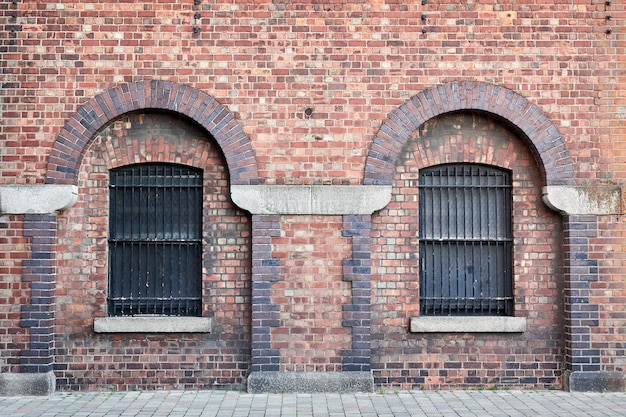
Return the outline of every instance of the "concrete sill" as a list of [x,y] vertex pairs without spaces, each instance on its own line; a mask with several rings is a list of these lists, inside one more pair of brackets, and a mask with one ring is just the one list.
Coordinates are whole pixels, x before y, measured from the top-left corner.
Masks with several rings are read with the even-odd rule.
[[203,317],[176,317],[154,316],[136,316],[132,317],[116,317],[94,318],[94,332],[99,333],[211,333],[211,319]]
[[413,333],[522,333],[526,331],[526,317],[520,317],[483,316],[479,317],[462,317],[442,316],[440,317],[424,317],[412,318],[410,322],[410,331]]

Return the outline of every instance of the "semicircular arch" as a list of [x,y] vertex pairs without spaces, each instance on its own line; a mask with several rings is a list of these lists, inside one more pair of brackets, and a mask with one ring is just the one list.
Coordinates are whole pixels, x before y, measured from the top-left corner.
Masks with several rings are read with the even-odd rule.
[[245,185],[258,184],[259,178],[257,163],[250,140],[231,112],[210,95],[187,85],[167,81],[154,80],[122,84],[108,89],[92,98],[81,106],[66,123],[58,135],[52,147],[47,166],[46,183],[53,184],[76,184],[80,165],[85,152],[98,132],[112,121],[127,113],[143,110],[158,110],[174,112],[194,121],[208,131],[214,138],[224,154],[230,175],[230,184]]
[[463,111],[483,111],[498,117],[521,134],[537,161],[545,185],[575,185],[574,169],[569,153],[564,142],[557,129],[547,116],[535,105],[519,94],[507,88],[483,82],[466,81],[448,83],[424,90],[412,97],[389,115],[373,139],[366,162],[364,185],[388,185],[392,183],[396,162],[403,147],[414,132],[425,122],[445,113]]

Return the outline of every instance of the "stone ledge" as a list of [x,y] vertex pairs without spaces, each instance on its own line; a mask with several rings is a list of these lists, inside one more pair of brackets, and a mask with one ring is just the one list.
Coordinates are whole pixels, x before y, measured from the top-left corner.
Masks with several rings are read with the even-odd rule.
[[52,371],[45,373],[27,373],[23,374],[9,373],[0,373],[0,396],[21,396],[44,395],[50,395],[55,391],[56,381],[54,373]]
[[0,214],[49,214],[65,210],[71,207],[76,203],[78,196],[78,187],[73,185],[35,184],[30,185],[4,185],[0,186]]
[[97,333],[211,333],[211,318],[199,317],[174,317],[146,316],[144,317],[116,317],[94,318],[94,332]]
[[526,331],[526,318],[520,317],[487,316],[465,317],[441,316],[443,317],[424,317],[412,318],[410,322],[410,331],[414,333],[516,333],[522,333]]
[[617,186],[547,186],[543,188],[543,200],[549,207],[564,214],[575,215],[614,215],[622,213],[622,196],[621,187]]
[[564,390],[572,392],[623,392],[626,388],[626,379],[624,373],[620,372],[592,371],[568,371],[563,372],[563,380]]
[[354,392],[373,392],[374,388],[373,374],[370,372],[358,372],[252,372],[248,378],[247,389],[248,393],[331,393]]
[[233,201],[237,206],[254,214],[290,214],[305,215],[309,214],[330,215],[349,215],[370,214],[385,207],[391,199],[391,186],[363,186],[359,185],[351,186],[293,186],[231,185],[231,196]]

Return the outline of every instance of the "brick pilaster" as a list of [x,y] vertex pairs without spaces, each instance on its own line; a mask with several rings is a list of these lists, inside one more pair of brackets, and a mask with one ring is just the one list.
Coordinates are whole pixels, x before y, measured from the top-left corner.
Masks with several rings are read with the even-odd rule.
[[20,373],[44,373],[52,370],[54,358],[55,278],[56,268],[56,257],[55,253],[57,222],[57,215],[32,215],[26,214],[24,218],[24,235],[30,238],[32,248],[30,258],[23,260],[23,281],[31,283],[31,291],[30,304],[22,305],[20,321],[21,327],[30,329],[30,347],[21,351],[20,368]]
[[600,371],[600,351],[592,346],[592,328],[599,326],[599,306],[591,301],[591,283],[599,279],[597,260],[590,259],[590,241],[598,235],[598,225],[596,216],[570,215],[564,218],[564,252],[565,264],[564,268],[565,286],[564,290],[565,336],[565,358],[566,370],[573,372],[588,371]]
[[271,239],[279,235],[280,231],[280,215],[252,215],[252,243],[253,247],[252,282],[252,372],[265,372],[278,371],[280,363],[280,350],[271,348],[271,328],[279,326],[279,306],[272,303],[271,296],[271,289],[272,283],[278,280],[280,269],[280,260],[272,258]]
[[352,340],[352,347],[343,351],[342,367],[343,371],[371,371],[371,291],[370,287],[371,277],[371,215],[358,216],[346,215],[343,219],[343,235],[352,238],[352,258],[343,260],[343,279],[352,283],[352,302],[343,306],[343,326],[351,328]]

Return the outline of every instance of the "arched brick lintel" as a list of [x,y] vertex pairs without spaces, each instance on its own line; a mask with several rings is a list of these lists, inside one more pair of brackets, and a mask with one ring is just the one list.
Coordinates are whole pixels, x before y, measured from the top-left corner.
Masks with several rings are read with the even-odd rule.
[[427,121],[441,114],[457,111],[470,110],[487,112],[501,118],[520,132],[538,161],[545,185],[575,185],[574,171],[570,156],[563,140],[555,126],[539,108],[512,90],[499,86],[482,82],[467,81],[443,84],[423,91],[414,96],[389,115],[382,125],[372,142],[366,162],[364,184],[369,185],[390,185],[394,174],[396,161],[403,146],[418,127]]
[[47,166],[46,183],[53,184],[76,184],[80,165],[85,151],[95,136],[104,126],[126,113],[139,110],[164,110],[178,113],[196,122],[210,132],[222,150],[228,166],[231,184],[242,185],[253,185],[259,182],[258,168],[251,142],[231,112],[209,95],[189,86],[166,81],[154,80],[122,84],[111,88],[94,97],[81,106],[63,127],[52,147]]

